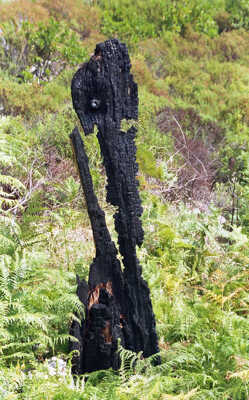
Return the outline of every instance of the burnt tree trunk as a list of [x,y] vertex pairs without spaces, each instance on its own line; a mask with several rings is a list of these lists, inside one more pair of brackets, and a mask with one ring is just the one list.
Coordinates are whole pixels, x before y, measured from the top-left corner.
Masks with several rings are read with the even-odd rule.
[[96,198],[88,165],[88,160],[81,137],[77,128],[72,132],[71,137],[92,228],[96,251],[96,256],[90,268],[87,296],[81,296],[82,288],[86,285],[78,281],[78,294],[86,309],[85,319],[80,328],[75,322],[70,332],[79,339],[79,343],[76,347],[81,355],[74,360],[73,372],[80,373],[113,367],[115,370],[120,365],[116,350],[119,338],[123,347],[136,352],[143,351],[143,355],[147,357],[158,352],[158,341],[155,326],[155,319],[151,304],[149,287],[142,277],[142,270],[136,255],[136,245],[141,246],[144,234],[140,218],[142,213],[142,208],[138,190],[136,152],[134,140],[137,131],[133,126],[126,132],[120,131],[121,119],[138,119],[138,102],[137,87],[130,72],[130,61],[126,46],[115,39],[97,45],[94,56],[78,70],[72,81],[72,97],[75,110],[79,118],[85,134],[93,133],[94,125],[99,129],[97,135],[107,176],[107,201],[118,208],[114,216],[119,248],[124,268],[123,272],[117,256],[118,252],[107,228],[104,213],[101,209]]

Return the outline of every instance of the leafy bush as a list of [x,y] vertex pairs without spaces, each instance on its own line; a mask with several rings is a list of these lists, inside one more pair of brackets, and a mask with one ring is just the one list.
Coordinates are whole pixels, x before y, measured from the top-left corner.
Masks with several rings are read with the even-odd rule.
[[13,80],[8,79],[5,74],[2,78],[0,75],[0,96],[5,115],[20,116],[24,116],[28,120],[34,120],[38,121],[48,112],[54,113],[60,110],[64,106],[65,102],[70,101],[70,88],[61,84],[60,76],[51,82],[47,83],[45,86],[41,85],[36,81],[30,83],[26,82],[21,84]]
[[[144,399],[242,400],[248,397],[248,345],[248,239],[249,225],[248,202],[249,153],[248,144],[248,61],[249,47],[247,2],[226,0],[212,1],[127,1],[35,0],[14,0],[1,3],[1,14],[0,87],[0,139],[0,200],[2,204],[0,220],[0,398],[25,400]],[[71,376],[68,351],[69,327],[72,319],[80,315],[82,309],[75,295],[75,273],[87,279],[89,266],[95,254],[90,225],[72,156],[68,135],[78,121],[71,104],[70,83],[77,64],[85,60],[87,51],[93,51],[96,43],[104,40],[103,33],[124,39],[130,45],[134,79],[139,83],[139,117],[136,141],[141,196],[143,200],[145,240],[138,254],[143,266],[143,275],[149,283],[156,317],[162,363],[158,366],[136,354],[120,349],[122,363],[119,371],[100,371],[75,379]],[[168,195],[172,189],[180,190],[177,178],[184,170],[184,158],[190,164],[184,145],[201,137],[206,155],[207,148],[219,155],[217,183],[210,188],[209,201],[201,201],[185,196],[185,204],[179,198],[172,202]],[[105,175],[96,134],[84,138],[95,188],[109,227],[115,239],[111,207],[106,204]],[[48,359],[54,354],[69,361],[63,374],[50,374]],[[159,129],[157,115],[163,115],[165,134]],[[180,141],[184,150],[174,148],[176,136]],[[124,130],[130,124],[123,121]],[[198,195],[201,188],[196,185]]]
[[0,67],[8,70],[10,74],[18,76],[25,81],[33,80],[33,75],[39,80],[48,80],[57,75],[68,65],[76,65],[83,61],[87,55],[85,50],[82,46],[76,33],[68,28],[66,24],[50,18],[45,22],[39,22],[37,26],[29,22],[22,22],[17,26],[12,22],[6,22],[1,25],[2,32],[0,38],[2,44],[0,56]]
[[[76,0],[55,0],[52,2],[48,0],[39,0],[38,3],[48,11],[50,16],[54,18],[59,21],[63,20],[67,23],[70,28],[79,33],[82,39],[86,38],[98,29],[100,22],[100,16],[99,18],[100,10],[96,7],[91,5],[88,1]],[[63,13],[61,12],[63,8]]]
[[130,44],[135,43],[142,39],[147,38],[157,37],[167,30],[183,33],[188,24],[192,24],[196,31],[205,33],[212,37],[216,35],[218,31],[214,17],[218,10],[222,9],[223,5],[223,1],[216,2],[203,0],[201,1],[192,0],[187,2],[183,1],[172,2],[158,1],[153,0],[147,1],[139,0],[133,4],[128,0],[111,1],[99,0],[97,4],[103,9],[102,24],[102,30],[104,34],[111,35],[117,35],[124,40],[128,41]]
[[120,0],[116,1],[102,0],[98,0],[97,3],[102,10],[102,31],[105,35],[112,36],[116,36],[127,42],[132,47],[142,39],[159,37],[168,31],[178,32],[184,36],[190,25],[195,32],[203,33],[210,37],[215,37],[219,33],[234,29],[243,28],[248,29],[249,12],[247,0],[237,2],[228,0],[211,1],[203,0],[202,1],[192,0],[187,2],[183,1],[164,1],[148,0],[150,1],[139,0],[132,4],[129,0]]
[[249,5],[247,0],[227,0],[225,1],[226,7],[226,11],[230,13],[231,17],[232,25],[235,28],[244,28],[248,30],[249,28]]

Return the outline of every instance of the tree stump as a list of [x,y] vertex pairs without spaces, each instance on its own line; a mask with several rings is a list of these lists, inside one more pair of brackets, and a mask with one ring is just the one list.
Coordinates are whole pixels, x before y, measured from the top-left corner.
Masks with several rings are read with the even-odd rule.
[[96,370],[119,367],[119,358],[117,354],[118,338],[124,348],[137,352],[142,351],[145,358],[158,352],[158,341],[155,325],[155,319],[150,298],[150,291],[142,276],[142,270],[136,255],[136,245],[141,246],[144,234],[140,218],[142,213],[142,208],[138,190],[136,154],[135,137],[137,128],[133,127],[124,132],[120,129],[122,119],[138,119],[138,101],[137,86],[130,72],[131,64],[126,46],[115,38],[96,45],[95,54],[75,74],[72,81],[72,96],[74,108],[86,135],[92,133],[96,124],[98,131],[97,135],[107,176],[107,201],[117,208],[114,218],[116,230],[118,234],[118,247],[122,258],[123,270],[117,256],[118,252],[107,228],[104,213],[101,209],[94,191],[83,142],[76,127],[70,136],[74,150],[92,228],[96,251],[96,256],[90,267],[88,286],[78,279],[78,295],[85,306],[85,318],[80,327],[75,321],[71,328],[71,332],[79,341],[71,347],[79,351],[79,356],[73,359],[73,372],[79,374]]

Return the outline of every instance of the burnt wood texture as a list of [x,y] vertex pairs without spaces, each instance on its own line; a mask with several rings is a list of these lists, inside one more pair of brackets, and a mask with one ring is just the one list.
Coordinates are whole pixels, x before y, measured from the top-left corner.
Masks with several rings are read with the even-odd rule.
[[142,213],[142,208],[138,190],[136,154],[135,138],[136,128],[132,127],[125,132],[121,131],[121,120],[126,119],[138,119],[138,100],[137,87],[130,72],[131,64],[126,46],[115,38],[97,45],[93,57],[75,73],[72,82],[72,98],[74,107],[86,135],[92,133],[96,124],[98,131],[97,135],[107,176],[107,201],[117,208],[114,215],[115,227],[118,234],[118,247],[122,258],[123,270],[117,257],[118,252],[106,225],[105,215],[99,205],[94,190],[83,142],[77,128],[70,134],[92,229],[96,252],[96,256],[90,267],[88,286],[78,279],[78,287],[77,294],[85,306],[85,317],[81,325],[74,321],[70,332],[80,341],[71,347],[80,353],[73,359],[73,372],[78,374],[111,367],[115,369],[119,368],[119,359],[117,354],[118,338],[124,348],[137,352],[143,351],[143,356],[147,357],[159,351],[155,323],[155,319],[150,298],[150,292],[147,284],[142,277],[142,269],[136,255],[136,245],[141,246],[144,234],[140,218]]

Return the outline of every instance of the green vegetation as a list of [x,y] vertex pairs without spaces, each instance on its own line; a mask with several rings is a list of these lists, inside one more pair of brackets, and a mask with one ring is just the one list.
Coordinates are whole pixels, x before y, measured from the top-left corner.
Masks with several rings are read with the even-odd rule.
[[[249,163],[249,101],[249,6],[246,0],[192,1],[118,0],[53,0],[14,0],[0,2],[0,399],[43,400],[161,399],[178,400],[245,400],[249,398],[249,298],[248,294],[249,230]],[[68,136],[78,120],[71,104],[70,85],[71,79],[79,64],[87,60],[94,49],[95,44],[112,36],[122,38],[129,46],[134,76],[139,85],[139,129],[136,141],[140,188],[144,208],[143,221],[145,240],[138,254],[143,266],[143,273],[150,287],[157,324],[162,364],[155,367],[152,361],[120,348],[122,363],[120,371],[100,371],[75,380],[70,375],[69,331],[72,320],[81,317],[83,310],[76,296],[76,274],[87,277],[94,250],[91,231]],[[96,192],[107,217],[108,226],[113,232],[112,209],[105,201],[105,177],[96,136],[91,134],[85,141]],[[57,357],[57,368],[51,370],[50,363],[53,356]],[[59,368],[60,359],[68,362],[62,372]]]
[[131,44],[140,41],[141,39],[157,37],[168,31],[177,32],[183,34],[190,23],[196,32],[204,33],[211,37],[215,36],[223,31],[227,31],[233,28],[249,28],[249,9],[248,2],[244,0],[230,1],[232,0],[191,0],[187,1],[183,0],[174,1],[152,0],[138,0],[134,3],[129,0],[98,0],[96,2],[103,11],[102,18],[102,33],[109,35],[117,35]]

